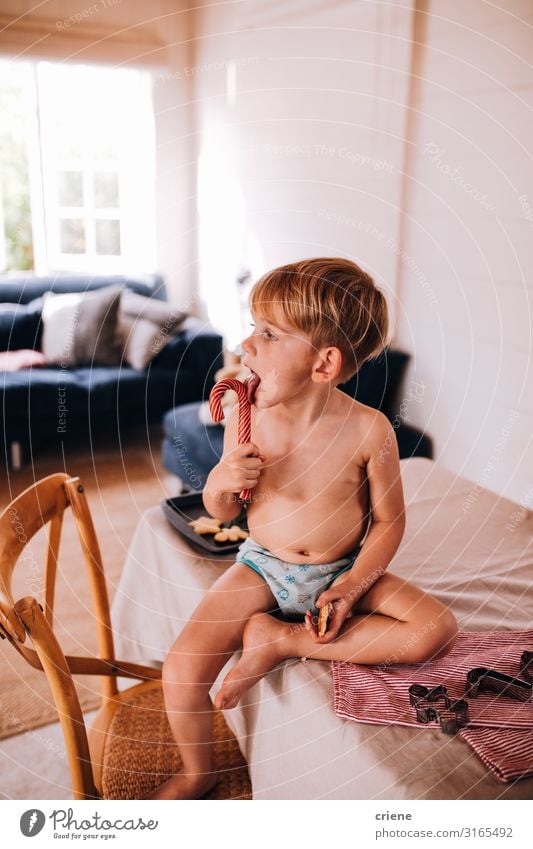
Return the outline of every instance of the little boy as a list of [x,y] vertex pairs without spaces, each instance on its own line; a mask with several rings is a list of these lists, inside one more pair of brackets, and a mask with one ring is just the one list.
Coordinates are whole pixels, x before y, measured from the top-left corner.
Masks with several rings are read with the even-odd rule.
[[[415,586],[386,571],[400,543],[406,525],[396,438],[385,415],[356,401],[337,388],[387,345],[388,317],[386,300],[369,275],[348,259],[320,258],[293,263],[268,272],[254,287],[250,297],[254,329],[242,345],[251,377],[253,443],[237,445],[237,409],[231,414],[226,425],[223,456],[208,477],[203,497],[207,512],[227,522],[240,513],[238,494],[245,487],[253,491],[247,514],[250,536],[239,548],[235,563],[214,583],[177,638],[162,668],[167,714],[184,763],[181,771],[156,790],[151,798],[202,798],[218,780],[212,762],[212,705],[208,694],[221,668],[236,650],[243,649],[241,658],[226,677],[214,701],[218,710],[236,707],[242,694],[277,664],[289,658],[301,657],[369,664],[420,662],[444,656],[453,644],[458,630],[453,614],[444,605]],[[329,603],[333,606],[324,636],[318,636],[316,612]]]

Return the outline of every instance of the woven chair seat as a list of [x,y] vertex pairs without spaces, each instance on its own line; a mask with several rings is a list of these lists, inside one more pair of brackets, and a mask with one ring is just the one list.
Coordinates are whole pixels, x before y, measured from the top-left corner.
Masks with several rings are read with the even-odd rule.
[[[161,686],[138,685],[120,694],[107,730],[101,777],[101,788],[104,799],[140,799],[162,783],[181,768],[181,759],[166,716]],[[251,786],[246,763],[242,756],[236,739],[227,726],[221,712],[213,711],[214,767],[219,774],[219,783],[203,798],[212,800],[233,799],[251,799]]]

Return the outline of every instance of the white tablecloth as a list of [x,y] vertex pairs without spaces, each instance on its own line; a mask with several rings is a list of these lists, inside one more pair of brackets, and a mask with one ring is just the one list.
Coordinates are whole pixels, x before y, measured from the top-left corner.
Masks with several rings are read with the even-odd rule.
[[[333,711],[330,663],[292,660],[280,665],[249,691],[237,708],[224,714],[249,764],[254,799],[286,799],[533,798],[533,780],[523,780],[512,786],[497,782],[463,741],[443,735],[438,728],[411,729],[398,726],[377,726],[339,719]],[[451,606],[463,630],[517,629],[532,627],[533,615],[533,514],[517,504],[485,490],[421,457],[400,462],[407,508],[406,534],[389,570],[413,582]],[[230,557],[209,559],[196,552],[168,523],[158,505],[142,515],[130,546],[112,610],[118,658],[159,663],[207,589],[234,559]],[[235,655],[222,670],[211,692],[215,694],[229,668],[237,661]]]

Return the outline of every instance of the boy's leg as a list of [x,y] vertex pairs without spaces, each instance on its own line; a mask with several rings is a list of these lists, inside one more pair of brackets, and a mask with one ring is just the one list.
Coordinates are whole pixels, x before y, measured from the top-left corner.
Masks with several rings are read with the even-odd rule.
[[[415,663],[434,660],[447,654],[455,641],[458,630],[454,615],[448,607],[413,584],[392,573],[385,573],[354,605],[336,640],[327,644],[316,643],[307,631],[315,649],[331,649],[323,659],[334,660],[344,660],[366,664],[389,663]],[[344,576],[339,576],[331,586],[342,582]],[[302,656],[315,657],[314,653]]]
[[175,641],[164,663],[162,677],[166,709],[171,728],[179,748],[183,764],[181,771],[147,798],[197,798],[211,788],[216,781],[212,757],[212,707],[209,691],[220,670],[235,651],[242,647],[242,634],[249,619],[255,612],[271,610],[275,607],[275,600],[265,581],[251,569],[238,562],[225,572],[208,591]]
[[[346,661],[364,664],[397,663],[417,663],[442,657],[451,649],[457,634],[457,624],[454,616],[446,606],[417,587],[390,573],[386,573],[354,605],[351,616],[345,621],[337,638],[329,643],[318,643],[303,624],[282,622],[267,614],[259,614],[252,618],[244,633],[244,651],[240,661],[225,678],[224,683],[215,700],[216,707],[228,709],[235,706],[243,692],[281,661],[293,657]],[[342,575],[333,583],[342,582]]]

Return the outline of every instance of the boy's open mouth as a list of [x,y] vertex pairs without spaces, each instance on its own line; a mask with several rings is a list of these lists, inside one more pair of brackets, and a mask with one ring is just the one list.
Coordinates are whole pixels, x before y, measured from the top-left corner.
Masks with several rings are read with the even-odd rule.
[[247,391],[247,395],[249,403],[253,404],[255,400],[255,394],[260,383],[261,379],[256,373],[252,371],[250,376],[245,381]]

